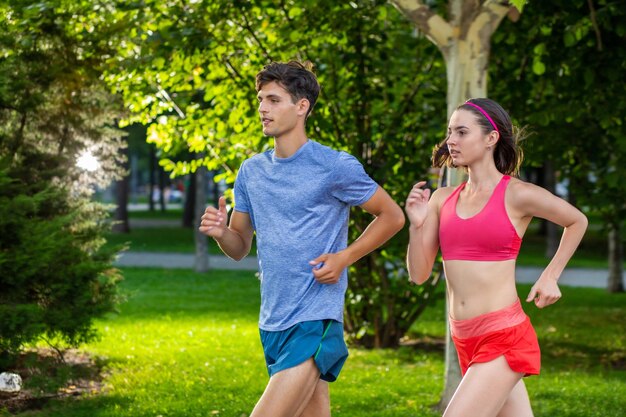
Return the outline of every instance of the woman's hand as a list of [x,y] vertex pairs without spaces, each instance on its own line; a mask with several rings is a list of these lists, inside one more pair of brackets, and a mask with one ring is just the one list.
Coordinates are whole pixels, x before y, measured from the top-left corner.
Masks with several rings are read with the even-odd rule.
[[428,203],[430,195],[430,189],[426,188],[427,189],[421,188],[426,185],[426,181],[421,181],[413,186],[407,198],[405,206],[405,211],[412,226],[417,227],[421,227],[424,223],[427,217],[428,211]]
[[526,301],[529,302],[534,301],[537,308],[543,308],[555,303],[561,298],[561,292],[558,286],[556,279],[543,274],[532,287]]

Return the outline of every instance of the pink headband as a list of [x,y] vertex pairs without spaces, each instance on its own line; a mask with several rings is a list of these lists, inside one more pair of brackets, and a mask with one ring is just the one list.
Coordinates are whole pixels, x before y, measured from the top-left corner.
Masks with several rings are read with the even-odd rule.
[[486,111],[476,104],[467,101],[463,104],[469,105],[475,108],[490,122],[494,129],[499,135],[499,131],[495,123],[491,117],[490,117]]

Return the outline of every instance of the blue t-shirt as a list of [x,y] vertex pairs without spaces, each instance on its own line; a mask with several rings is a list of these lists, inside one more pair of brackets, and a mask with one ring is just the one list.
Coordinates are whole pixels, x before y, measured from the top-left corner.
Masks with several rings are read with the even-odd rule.
[[315,280],[310,261],[325,253],[335,253],[347,247],[349,207],[360,205],[368,201],[379,187],[366,173],[357,159],[346,153],[333,150],[316,142],[309,140],[288,158],[277,158],[273,149],[254,156],[241,165],[235,184],[235,210],[249,214],[256,236],[261,286],[261,303],[259,327],[267,331],[281,331],[303,321],[331,319],[342,322],[345,291],[347,287],[347,269],[342,272],[339,282],[335,284],[321,284]]

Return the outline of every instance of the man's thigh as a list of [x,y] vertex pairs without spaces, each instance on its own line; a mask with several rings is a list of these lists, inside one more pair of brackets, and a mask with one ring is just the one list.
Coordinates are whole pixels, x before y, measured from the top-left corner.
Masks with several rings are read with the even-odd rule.
[[323,380],[319,380],[312,396],[302,413],[299,417],[331,417],[330,408],[330,404],[329,383]]
[[272,376],[262,396],[253,411],[250,417],[290,417],[299,416],[309,403],[315,391],[321,374],[312,358],[296,366],[280,371]]

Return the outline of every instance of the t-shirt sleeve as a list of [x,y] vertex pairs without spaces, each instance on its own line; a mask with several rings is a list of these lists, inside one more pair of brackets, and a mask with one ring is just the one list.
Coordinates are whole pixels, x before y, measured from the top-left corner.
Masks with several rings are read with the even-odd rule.
[[371,198],[378,188],[378,184],[368,176],[360,162],[353,156],[344,152],[340,152],[333,174],[332,195],[339,200],[344,202],[352,206],[357,206],[365,203]]
[[249,200],[247,192],[245,177],[245,161],[240,167],[235,181],[234,190],[235,210],[241,212],[249,213],[250,210],[249,205]]

